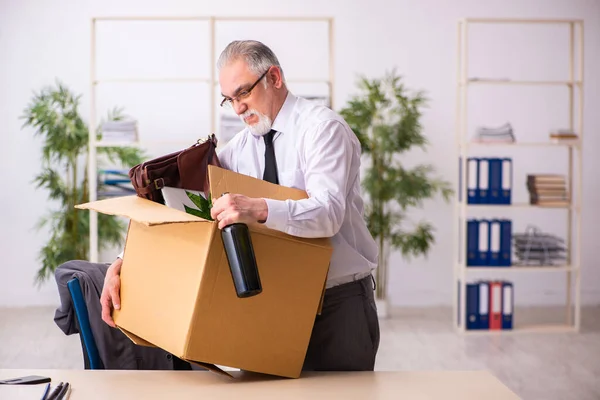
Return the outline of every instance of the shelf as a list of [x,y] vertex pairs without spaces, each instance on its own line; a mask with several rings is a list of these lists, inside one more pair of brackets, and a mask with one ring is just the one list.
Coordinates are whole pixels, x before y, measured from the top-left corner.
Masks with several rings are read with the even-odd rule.
[[[476,18],[461,18],[457,30],[456,126],[455,145],[460,161],[458,181],[462,188],[454,202],[454,251],[451,266],[453,270],[453,309],[460,317],[454,324],[458,332],[470,335],[498,335],[522,333],[561,333],[578,332],[581,324],[581,260],[582,214],[582,158],[584,123],[584,63],[583,20],[577,19]],[[497,24],[564,24],[568,49],[559,61],[569,66],[568,73],[557,77],[539,75],[519,76],[508,71],[488,73],[471,69],[470,43],[478,33],[469,29],[470,23]],[[533,210],[559,211],[559,219],[567,218],[564,235],[568,258],[541,260],[544,265],[527,262],[516,256],[514,241],[509,240],[514,257],[512,266],[468,266],[464,247],[469,241],[470,228],[465,226],[467,220],[485,215],[484,219],[505,218],[518,223],[538,225],[530,220],[538,217]],[[513,283],[510,306],[515,311],[514,296],[524,297],[527,286],[522,288],[520,283],[529,279],[522,274],[529,273],[562,273],[555,277],[565,282],[564,310],[567,318],[542,321],[536,318],[531,320],[516,320],[513,330],[465,330],[466,322],[467,284],[472,281],[496,279]],[[563,169],[568,193],[564,201],[542,204],[530,204],[531,196],[523,181],[523,193],[519,195],[519,184],[513,175],[513,163],[509,172],[501,164],[501,178],[507,174],[513,179],[511,204],[470,204],[465,181],[474,166],[468,163],[467,158],[482,153],[481,157],[502,153],[494,157],[511,159],[521,154],[537,159],[548,161],[552,147],[569,159]],[[539,132],[531,131],[523,132],[516,137],[501,137],[515,141],[479,141],[495,137],[480,136],[469,127],[473,95],[483,90],[503,90],[515,100],[519,99],[520,91],[544,91],[553,90],[549,95],[565,97],[563,105],[569,124],[559,128],[568,128],[579,135],[575,139],[557,140],[551,136],[552,131]],[[528,109],[511,109],[505,112],[516,113],[517,117],[527,117]],[[537,117],[542,120],[553,117],[552,111],[546,110],[545,114]],[[537,287],[542,290],[546,283],[541,275]],[[555,217],[547,213],[546,221],[553,224]],[[490,67],[494,64],[485,63],[481,66]],[[502,227],[496,235],[503,236]],[[505,305],[501,296],[501,309]],[[489,229],[482,238],[490,235]],[[563,265],[547,265],[553,263]]]
[[541,81],[519,80],[485,78],[471,78],[464,82],[459,83],[460,86],[467,86],[473,84],[482,84],[505,85],[526,85],[549,86],[580,86],[582,81]]
[[466,330],[462,333],[469,335],[502,335],[509,334],[532,333],[573,333],[577,332],[576,328],[572,325],[560,324],[539,324],[535,325],[524,325],[520,327],[516,327],[510,330]]
[[469,272],[497,272],[501,271],[512,272],[518,271],[521,272],[567,272],[576,271],[577,269],[572,266],[568,265],[554,266],[546,266],[542,265],[538,266],[518,266],[514,265],[509,267],[497,267],[493,266],[487,267],[483,266],[479,267],[459,266]]
[[318,21],[329,22],[333,19],[330,17],[309,17],[297,16],[293,17],[283,16],[267,16],[263,17],[257,16],[204,16],[184,15],[162,16],[145,16],[129,15],[127,16],[104,16],[92,18],[92,21],[161,21],[213,21],[217,22],[222,21],[271,21],[294,22],[320,22]]
[[155,146],[179,146],[188,147],[196,143],[197,140],[185,140],[171,141],[139,141],[131,142],[109,141],[105,142],[103,141],[99,141],[95,143],[95,147],[132,147]]
[[166,77],[164,78],[118,78],[102,79],[94,80],[93,83],[95,85],[102,83],[210,83],[212,79],[208,78],[188,77],[174,78],[170,78]]
[[[309,78],[304,79],[300,78],[301,79],[290,79],[286,78],[286,80],[285,80],[287,84],[293,83],[302,84],[325,84],[330,85],[331,83],[329,80],[325,79],[307,79]],[[214,85],[217,86],[219,85],[219,82],[214,82]]]
[[[567,209],[571,208],[576,209],[573,205],[534,205],[527,203],[515,203],[511,204],[465,204],[469,208],[475,208],[484,210],[487,209],[492,209],[496,210],[513,208],[536,209]],[[464,203],[458,203],[458,207],[465,205]]]
[[579,147],[581,142],[577,141],[578,142],[469,142],[465,144],[461,144],[460,147],[466,148],[475,147],[496,146],[494,147]]
[[513,18],[464,18],[460,20],[465,23],[496,23],[500,24],[505,23],[515,24],[519,23],[528,24],[576,24],[583,23],[583,19],[535,19]]

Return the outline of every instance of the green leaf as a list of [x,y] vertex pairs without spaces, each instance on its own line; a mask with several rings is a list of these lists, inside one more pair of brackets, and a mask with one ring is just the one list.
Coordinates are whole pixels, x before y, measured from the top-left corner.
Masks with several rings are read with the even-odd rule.
[[185,192],[189,199],[200,209],[206,209],[207,207],[207,201],[201,196],[188,191]]
[[[51,202],[53,209],[36,223],[35,229],[47,231],[47,240],[39,250],[40,267],[35,276],[35,282],[39,284],[52,276],[56,267],[70,259],[89,259],[89,212],[75,209],[73,205],[89,201],[89,192],[86,162],[81,169],[82,161],[87,161],[89,137],[89,127],[78,112],[82,96],[72,92],[61,82],[57,80],[54,85],[44,87],[34,92],[21,117],[24,122],[22,128],[28,133],[41,140],[41,171],[34,176],[33,181],[36,188],[43,191]],[[123,245],[127,224],[122,218],[99,213],[98,218],[98,240],[100,249]],[[127,168],[142,162],[145,156],[138,148],[98,148],[99,162],[109,162],[115,166]],[[122,109],[116,107],[108,113],[108,120],[121,118]]]
[[207,219],[206,216],[206,212],[205,212],[201,210],[192,208],[186,205],[184,205],[184,206],[186,213],[194,215],[201,218]]
[[408,168],[402,164],[402,154],[417,148],[426,151],[428,143],[422,124],[423,110],[427,105],[428,100],[424,91],[410,91],[401,77],[393,70],[385,73],[383,77],[370,79],[364,76],[360,77],[357,83],[358,92],[350,98],[344,107],[339,111],[358,139],[366,162],[362,180],[365,200],[365,219],[369,230],[379,244],[381,254],[386,254],[388,247],[400,251],[404,257],[426,255],[435,241],[434,229],[428,222],[423,222],[416,226],[414,231],[408,232],[402,227],[407,221],[406,217],[411,208],[420,208],[425,200],[440,197],[447,203],[454,193],[450,183],[438,176],[434,168],[427,163]]
[[184,191],[188,197],[194,204],[199,209],[194,209],[185,205],[184,205],[186,212],[198,216],[207,220],[213,220],[211,213],[212,203],[210,197],[210,193],[208,199],[206,199],[202,196],[188,191]]

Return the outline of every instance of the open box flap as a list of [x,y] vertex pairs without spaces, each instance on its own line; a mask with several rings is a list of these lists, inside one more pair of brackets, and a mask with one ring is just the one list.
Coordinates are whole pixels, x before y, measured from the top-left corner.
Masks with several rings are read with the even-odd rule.
[[[211,371],[228,377],[233,379],[233,376],[225,371],[221,369],[213,364],[183,359],[187,362],[189,362]],[[122,327],[118,327],[131,341],[137,345],[149,347],[156,347],[151,343],[128,331]]]
[[133,195],[100,200],[77,205],[75,207],[79,209],[90,209],[105,214],[121,216],[131,219],[144,224],[148,226],[173,223],[204,222],[210,222],[194,215],[160,204],[156,202]]
[[235,173],[231,171],[211,165],[208,166],[210,190],[213,199],[222,196],[225,192],[241,194],[249,197],[258,198],[268,198],[276,200],[301,200],[309,197],[306,192],[299,189],[287,187],[252,177]]
[[183,359],[187,362],[194,364],[211,371],[216,373],[227,377],[233,379],[233,375],[232,375],[213,364],[200,362],[186,359]]
[[[210,190],[213,198],[219,197],[225,193],[235,193],[255,198],[266,198],[283,201],[286,200],[300,200],[308,198],[307,193],[302,190],[275,184],[249,176],[238,174],[228,170],[211,165],[209,165],[208,170],[209,174]],[[261,233],[272,236],[314,245],[320,247],[331,248],[330,238],[302,238],[293,236],[276,230],[270,229],[263,225],[259,224],[251,224],[248,228],[252,231]]]
[[117,326],[119,330],[121,330],[134,344],[142,346],[151,347],[156,347],[151,343],[130,332],[123,328],[119,326]]

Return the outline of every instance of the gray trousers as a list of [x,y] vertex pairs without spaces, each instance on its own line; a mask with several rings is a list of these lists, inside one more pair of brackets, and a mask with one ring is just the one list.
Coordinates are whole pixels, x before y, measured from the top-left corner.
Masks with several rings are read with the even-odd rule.
[[303,368],[304,371],[349,371],[356,370],[373,371],[380,338],[379,322],[373,293],[374,289],[372,276],[370,275],[363,279],[333,287],[326,290],[321,314],[316,317]]

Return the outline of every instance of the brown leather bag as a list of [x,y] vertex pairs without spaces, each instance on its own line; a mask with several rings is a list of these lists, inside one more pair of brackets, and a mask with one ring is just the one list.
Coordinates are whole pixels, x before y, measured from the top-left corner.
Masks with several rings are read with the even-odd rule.
[[159,157],[139,164],[130,169],[129,176],[133,186],[138,196],[163,204],[164,200],[161,190],[164,186],[200,191],[206,194],[209,192],[208,171],[208,165],[221,166],[216,152],[217,142],[215,135],[211,134],[206,141],[199,141],[186,149]]

